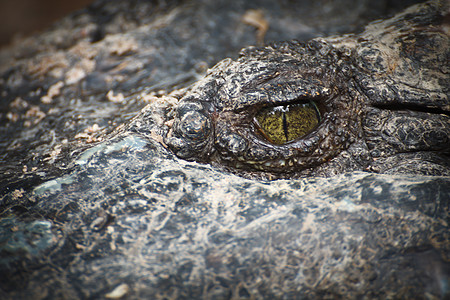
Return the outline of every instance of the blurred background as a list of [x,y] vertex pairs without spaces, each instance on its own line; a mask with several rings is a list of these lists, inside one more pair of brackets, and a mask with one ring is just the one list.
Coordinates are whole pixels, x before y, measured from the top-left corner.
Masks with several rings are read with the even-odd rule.
[[44,29],[58,19],[63,17],[69,13],[84,7],[93,2],[95,0],[0,0],[0,47],[10,43],[15,36],[26,36]]
[[[0,0],[0,48],[10,43],[15,36],[20,37],[27,36],[39,31],[43,30],[57,20],[72,12],[91,4],[95,0]],[[354,0],[355,5],[350,8],[357,10],[361,3],[365,3],[362,13],[368,16],[361,16],[361,19],[377,19],[380,12],[385,16],[391,14],[417,2],[421,2],[424,0],[390,0],[364,1]],[[334,0],[323,0],[319,1],[311,0],[302,0],[304,8],[312,8],[316,13],[312,15],[318,15],[322,12],[329,16],[331,12],[327,11],[327,7],[334,7],[337,14],[335,17],[342,19],[339,15],[339,5],[333,4]],[[346,1],[342,1],[343,5],[342,10],[347,10]],[[296,2],[293,0],[278,0],[285,3]],[[326,3],[330,4],[323,7]]]

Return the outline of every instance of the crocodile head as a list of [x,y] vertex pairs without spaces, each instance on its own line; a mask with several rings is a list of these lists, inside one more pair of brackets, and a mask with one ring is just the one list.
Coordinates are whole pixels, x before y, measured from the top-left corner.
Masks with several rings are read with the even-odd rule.
[[387,21],[370,24],[362,34],[340,37],[320,38],[304,43],[294,41],[274,44],[265,47],[244,49],[237,60],[224,59],[210,70],[206,76],[187,91],[179,103],[172,129],[166,134],[165,143],[181,158],[211,163],[253,177],[280,178],[316,175],[327,176],[353,170],[361,170],[385,173],[417,173],[431,175],[450,175],[450,132],[449,75],[448,64],[450,41],[443,14],[448,10],[443,3],[422,4],[421,9],[408,10]]

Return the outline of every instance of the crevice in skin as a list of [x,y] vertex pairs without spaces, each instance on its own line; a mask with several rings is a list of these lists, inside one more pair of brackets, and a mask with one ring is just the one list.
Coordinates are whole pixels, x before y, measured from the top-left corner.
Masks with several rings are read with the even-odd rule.
[[442,114],[450,117],[450,111],[447,111],[440,108],[434,108],[411,104],[373,104],[372,106],[376,108],[384,110],[397,111],[405,111],[409,110],[410,111],[426,113],[435,114]]

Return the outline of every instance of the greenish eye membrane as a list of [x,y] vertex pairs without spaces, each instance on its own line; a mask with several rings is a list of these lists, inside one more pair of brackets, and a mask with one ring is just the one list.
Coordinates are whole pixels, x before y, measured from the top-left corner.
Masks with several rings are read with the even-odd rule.
[[320,122],[320,114],[319,110],[314,102],[311,101],[306,103],[297,103],[280,106],[265,108],[258,112],[255,117],[256,128],[266,140],[275,145],[282,145],[302,137],[313,131],[317,127]]

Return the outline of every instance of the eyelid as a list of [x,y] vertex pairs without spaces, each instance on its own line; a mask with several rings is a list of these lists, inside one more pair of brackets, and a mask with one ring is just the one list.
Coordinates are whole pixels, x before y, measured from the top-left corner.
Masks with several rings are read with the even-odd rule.
[[242,91],[239,97],[233,100],[234,103],[230,106],[230,109],[238,113],[244,110],[250,109],[253,107],[261,108],[263,106],[278,106],[289,105],[290,103],[303,101],[307,102],[311,100],[319,103],[332,96],[332,90],[324,86],[320,81],[312,79],[311,80],[300,79],[281,83],[272,83],[265,85],[247,89]]

